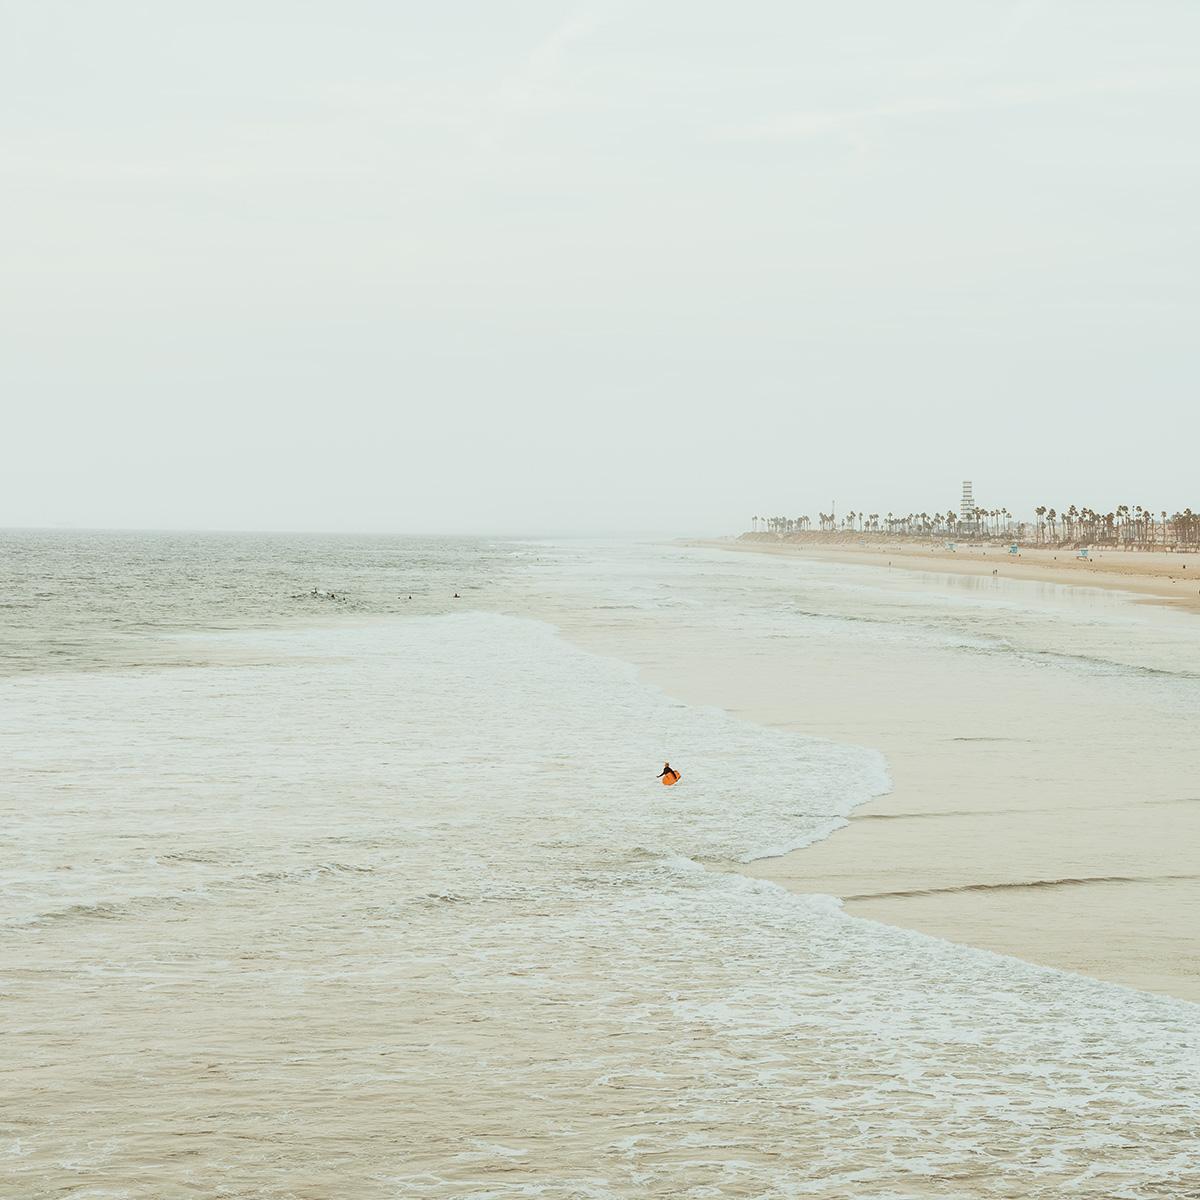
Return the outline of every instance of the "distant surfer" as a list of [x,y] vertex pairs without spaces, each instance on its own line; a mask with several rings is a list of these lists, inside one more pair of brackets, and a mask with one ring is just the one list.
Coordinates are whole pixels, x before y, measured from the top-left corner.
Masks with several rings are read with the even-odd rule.
[[671,767],[669,762],[665,762],[663,770],[657,778],[662,781],[664,786],[671,786],[681,778],[680,773]]

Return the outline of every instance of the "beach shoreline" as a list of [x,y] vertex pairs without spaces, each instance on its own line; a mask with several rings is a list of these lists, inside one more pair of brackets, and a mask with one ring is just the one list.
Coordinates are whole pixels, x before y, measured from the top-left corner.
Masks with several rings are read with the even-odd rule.
[[956,544],[954,551],[936,543],[843,538],[826,541],[781,539],[763,535],[740,538],[687,540],[684,544],[744,553],[780,555],[819,561],[887,567],[931,573],[948,573],[990,577],[994,573],[1008,579],[1067,586],[1096,588],[1131,593],[1143,602],[1157,603],[1200,613],[1200,553],[1098,549],[1082,560],[1072,547],[1020,547],[1017,555],[1010,554],[1006,544]]
[[[825,891],[841,899],[848,913],[1119,983],[1200,1002],[1195,930],[1200,927],[1200,887],[1186,847],[1200,837],[1200,792],[1181,778],[1139,780],[1138,755],[1125,752],[1106,765],[1101,744],[1063,745],[1054,738],[1038,739],[1038,724],[1052,717],[1032,698],[1029,713],[1009,712],[980,740],[952,741],[932,729],[922,735],[900,712],[875,714],[876,729],[830,727],[829,734],[864,742],[884,751],[893,781],[892,791],[854,810],[847,825],[817,844],[737,868],[799,892]],[[1182,565],[1171,555],[1110,550],[1098,564],[1055,561],[1056,550],[1024,551],[1019,561],[979,548],[940,553],[913,546],[813,548],[742,543],[706,543],[725,550],[788,555],[820,561],[923,573],[984,576],[1064,587],[1122,593],[1131,605],[1151,603],[1200,612],[1195,598],[1182,596]],[[771,724],[791,722],[770,702],[756,715]]]
[[[847,823],[824,840],[783,855],[727,867],[800,893],[834,895],[849,914],[1134,988],[1200,1002],[1200,882],[1190,849],[1200,838],[1200,795],[1188,760],[1186,715],[1166,705],[1152,720],[1140,705],[1141,689],[1172,685],[1171,671],[1143,670],[1136,648],[1107,662],[1103,641],[1128,628],[1172,646],[1190,641],[1188,608],[1170,579],[1115,570],[1077,575],[1036,560],[1019,564],[1021,575],[989,555],[945,560],[890,548],[890,556],[840,547],[813,553],[782,546],[764,552],[796,563],[798,592],[813,573],[832,591],[806,594],[805,605],[832,593],[843,607],[837,638],[784,636],[768,623],[691,634],[663,619],[644,629],[571,623],[568,637],[637,666],[642,677],[685,704],[717,706],[757,725],[883,752],[892,790],[854,809]],[[857,604],[906,604],[934,595],[988,616],[998,649],[914,640],[886,617],[855,615]],[[1101,657],[1008,652],[1003,643],[1039,614],[1097,630]],[[764,553],[753,542],[688,543],[741,558]]]

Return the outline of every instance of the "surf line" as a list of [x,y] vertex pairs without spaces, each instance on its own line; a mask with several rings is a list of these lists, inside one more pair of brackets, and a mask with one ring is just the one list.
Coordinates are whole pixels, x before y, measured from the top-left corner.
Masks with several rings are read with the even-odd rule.
[[1165,881],[1200,880],[1200,874],[1168,874],[1164,875],[1130,877],[1122,876],[1070,877],[1058,879],[969,884],[939,888],[922,888],[850,895],[841,898],[846,902],[855,902],[882,899],[919,897],[970,892],[1015,889],[1029,889],[1114,884],[1151,883]]

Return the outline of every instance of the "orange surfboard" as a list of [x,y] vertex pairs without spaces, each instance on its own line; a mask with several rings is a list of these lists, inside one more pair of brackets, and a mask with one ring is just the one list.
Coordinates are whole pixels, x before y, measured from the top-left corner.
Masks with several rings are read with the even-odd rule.
[[673,786],[681,777],[679,772],[672,770],[671,772],[662,776],[661,781],[664,786]]

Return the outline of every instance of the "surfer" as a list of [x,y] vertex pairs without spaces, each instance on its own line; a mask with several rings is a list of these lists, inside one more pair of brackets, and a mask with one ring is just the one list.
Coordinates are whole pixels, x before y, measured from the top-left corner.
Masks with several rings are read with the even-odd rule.
[[665,762],[663,770],[656,778],[662,780],[669,785],[673,783],[680,777],[680,773],[672,768],[668,762]]

